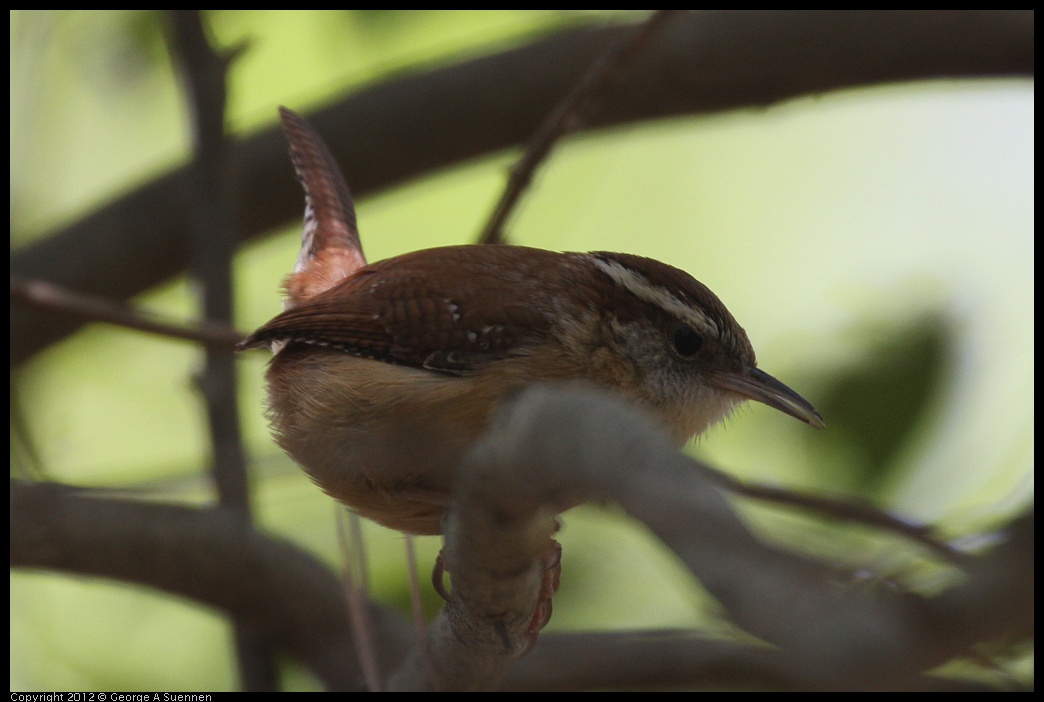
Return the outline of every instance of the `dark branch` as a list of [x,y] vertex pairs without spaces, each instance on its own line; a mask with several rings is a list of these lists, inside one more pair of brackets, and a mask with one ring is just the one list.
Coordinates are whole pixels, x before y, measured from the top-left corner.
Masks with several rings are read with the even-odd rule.
[[[677,630],[655,631],[556,633],[545,634],[530,655],[507,669],[501,688],[514,691],[581,690],[672,690],[681,687],[708,690],[737,690],[809,691],[808,681],[797,674],[788,656],[775,648],[708,637],[698,632]],[[954,680],[927,674],[919,674],[889,681],[889,689],[896,691],[997,691],[992,687],[970,680]]]
[[[54,570],[146,585],[215,607],[248,624],[271,644],[295,654],[330,690],[359,689],[361,681],[348,629],[347,616],[341,584],[325,565],[290,543],[262,535],[235,512],[92,496],[91,492],[53,484],[11,482],[10,560],[13,567]],[[378,646],[393,661],[402,656],[413,630],[402,617],[374,604],[372,616],[380,624]]]
[[[232,259],[236,249],[233,175],[229,157],[230,148],[224,132],[226,97],[226,74],[232,58],[219,56],[209,44],[200,11],[182,10],[170,12],[172,53],[179,62],[190,108],[194,149],[192,189],[186,193],[185,208],[192,213],[192,247],[191,268],[200,299],[201,317],[211,322],[232,325]],[[214,479],[220,508],[235,510],[249,519],[250,509],[245,458],[238,411],[234,350],[222,345],[206,345],[204,367],[197,380],[207,412]],[[241,687],[248,691],[271,691],[279,688],[278,674],[272,649],[249,623],[235,616],[233,622]]]
[[[614,85],[612,95],[589,126],[604,127],[676,116],[771,105],[787,99],[851,87],[927,79],[1034,75],[1034,16],[1032,11],[873,11],[869,12],[709,11],[677,17]],[[398,77],[360,91],[310,117],[346,171],[357,196],[361,198],[441,168],[523,143],[597,56],[632,27],[568,30],[519,48],[418,74]],[[45,239],[12,254],[12,271],[111,299],[126,299],[186,270],[188,221],[183,198],[191,175],[180,168]],[[239,236],[246,241],[300,216],[300,192],[289,168],[283,141],[274,127],[238,142],[233,157],[241,167],[236,196],[243,214]],[[75,330],[80,324],[12,309],[12,364],[18,364]]]
[[168,338],[218,345],[232,348],[246,336],[225,325],[203,322],[197,327],[189,327],[161,320],[152,314],[140,311],[130,306],[63,288],[44,281],[23,279],[12,276],[10,282],[11,301],[27,304],[37,309],[69,315],[90,322],[102,322]]

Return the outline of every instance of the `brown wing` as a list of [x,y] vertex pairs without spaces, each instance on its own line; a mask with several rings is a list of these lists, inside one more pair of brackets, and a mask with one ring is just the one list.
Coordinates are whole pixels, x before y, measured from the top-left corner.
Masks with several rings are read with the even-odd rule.
[[277,316],[242,343],[243,348],[265,346],[274,341],[293,341],[338,348],[348,353],[392,363],[459,374],[496,360],[520,355],[528,344],[536,343],[551,330],[548,310],[552,309],[554,290],[546,283],[562,254],[510,246],[455,246],[420,251],[368,265],[329,290]]

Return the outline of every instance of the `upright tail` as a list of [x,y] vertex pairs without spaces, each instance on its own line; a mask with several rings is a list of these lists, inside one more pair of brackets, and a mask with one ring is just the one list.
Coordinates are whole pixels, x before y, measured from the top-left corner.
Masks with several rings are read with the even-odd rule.
[[279,107],[282,125],[289,142],[291,160],[304,189],[306,204],[300,254],[293,272],[284,282],[286,297],[285,307],[289,309],[328,289],[367,264],[358,233],[354,204],[349,188],[333,157],[317,132],[304,118],[285,107]]

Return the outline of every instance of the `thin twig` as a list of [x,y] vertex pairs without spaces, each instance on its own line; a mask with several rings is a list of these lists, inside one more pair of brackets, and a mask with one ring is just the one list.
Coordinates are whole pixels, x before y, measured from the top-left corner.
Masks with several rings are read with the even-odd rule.
[[411,602],[411,607],[418,634],[418,646],[428,674],[428,683],[431,689],[437,689],[437,675],[430,654],[430,643],[428,638],[420,590],[420,581],[417,564],[417,557],[414,536],[405,533],[404,539],[410,588]]
[[137,310],[130,306],[85,293],[70,290],[46,281],[25,279],[11,275],[10,284],[11,299],[38,309],[55,312],[94,322],[101,322],[167,338],[211,344],[231,348],[246,336],[226,325],[203,321],[196,327],[183,326],[173,322],[160,320],[153,314]]
[[531,139],[524,154],[511,169],[506,188],[480,237],[480,243],[487,244],[503,243],[503,228],[507,219],[532,181],[534,172],[547,157],[556,143],[568,133],[580,129],[596,108],[605,88],[627,62],[632,59],[676,10],[658,10],[630,35],[606,52],[577,83],[570,94],[552,111]]
[[[353,512],[349,512],[338,503],[335,510],[338,540],[344,565],[343,583],[344,597],[347,607],[347,622],[355,642],[355,653],[368,691],[381,692],[380,678],[375,639],[370,616],[367,607],[368,573],[364,541],[361,531],[361,518]],[[347,512],[348,524],[344,521]]]
[[812,511],[832,518],[876,528],[899,535],[924,546],[957,567],[961,567],[967,562],[968,556],[935,536],[931,527],[909,522],[870,505],[823,495],[814,495],[766,485],[744,483],[731,476],[700,463],[700,467],[727,492],[757,500]]

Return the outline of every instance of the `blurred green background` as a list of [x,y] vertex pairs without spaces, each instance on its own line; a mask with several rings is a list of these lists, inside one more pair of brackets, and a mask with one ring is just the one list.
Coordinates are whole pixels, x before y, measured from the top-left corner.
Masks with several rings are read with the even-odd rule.
[[[541,174],[511,226],[512,242],[560,250],[617,250],[653,256],[689,271],[718,294],[748,331],[761,366],[812,400],[830,427],[818,433],[763,406],[745,407],[689,450],[736,474],[771,483],[859,496],[957,537],[988,531],[1033,500],[1033,85],[1028,81],[926,82],[836,93],[763,110],[660,122],[573,137],[564,143]],[[189,158],[186,110],[166,51],[158,15],[147,12],[15,12],[11,13],[11,199],[12,249],[73,220]],[[77,485],[144,488],[170,501],[210,502],[205,417],[191,381],[201,354],[189,346],[95,325],[41,354],[11,377],[45,476]],[[576,22],[618,21],[622,15],[541,11],[237,12],[207,14],[219,45],[250,44],[230,74],[229,129],[242,134],[274,124],[279,103],[303,112],[388,76],[501,49]],[[51,574],[15,572],[11,575],[11,690],[235,689],[229,626],[218,613],[143,588]],[[716,606],[643,529],[610,509],[583,507],[564,515],[562,586],[551,630],[690,627],[724,632]],[[370,260],[440,244],[472,242],[495,202],[515,153],[506,153],[446,171],[357,204],[363,238]],[[241,359],[242,408],[259,522],[338,566],[333,505],[270,441],[262,413],[262,354]],[[918,578],[916,551],[854,529],[757,510],[752,520],[773,520],[773,535],[857,567]],[[249,331],[279,311],[278,284],[297,256],[298,223],[241,252],[236,263],[238,328]],[[367,526],[375,596],[405,609],[407,594],[401,535]],[[195,317],[193,297],[181,279],[137,299],[142,306],[186,319]],[[315,688],[308,675],[286,661],[287,687]],[[12,471],[27,470],[21,439],[12,434]],[[427,571],[439,544],[421,539],[421,570]]]

